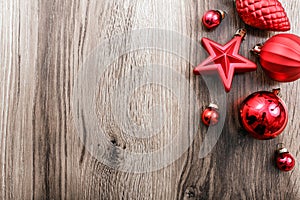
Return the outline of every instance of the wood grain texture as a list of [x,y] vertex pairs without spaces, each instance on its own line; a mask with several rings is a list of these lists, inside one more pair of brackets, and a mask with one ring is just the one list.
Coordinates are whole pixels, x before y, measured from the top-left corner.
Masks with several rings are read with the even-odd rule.
[[[300,125],[300,82],[284,83],[277,83],[266,77],[260,68],[255,72],[239,75],[234,78],[232,90],[227,96],[227,117],[222,134],[212,152],[202,160],[198,158],[199,150],[206,133],[206,127],[200,127],[191,146],[181,157],[171,164],[157,171],[145,173],[137,173],[121,172],[103,164],[90,153],[78,136],[74,121],[72,97],[74,93],[74,85],[80,69],[94,48],[104,40],[108,40],[119,34],[127,33],[129,38],[132,30],[147,28],[154,28],[174,31],[192,39],[198,41],[204,36],[223,43],[227,42],[236,30],[245,25],[238,17],[232,0],[196,1],[168,0],[123,0],[99,0],[62,1],[54,0],[0,0],[0,136],[1,140],[0,147],[0,198],[5,199],[288,199],[295,200],[300,199],[300,175],[299,164],[291,173],[281,173],[273,165],[272,158],[277,143],[284,142],[300,163]],[[112,63],[100,79],[96,101],[99,124],[105,131],[112,144],[121,149],[144,152],[159,148],[169,142],[176,134],[183,135],[187,133],[177,131],[180,124],[180,109],[193,113],[195,109],[201,110],[209,101],[207,90],[198,89],[204,83],[201,78],[193,76],[191,64],[179,57],[163,51],[141,50],[123,55]],[[110,103],[115,89],[120,86],[123,96],[130,90],[120,84],[120,78],[127,74],[132,87],[136,86],[144,77],[130,77],[132,71],[150,63],[155,63],[169,67],[185,77],[197,96],[197,102],[187,101],[184,105],[178,104],[178,96],[162,87],[155,85],[149,85],[134,90],[129,111],[120,108],[119,112],[128,112],[135,122],[146,127],[154,121],[153,117],[147,115],[154,104],[160,104],[169,118],[163,122],[164,128],[159,135],[147,140],[130,137],[122,130],[114,120]],[[244,97],[258,90],[268,90],[281,86],[282,98],[286,101],[289,111],[289,122],[284,134],[274,140],[266,141],[259,141],[252,139],[243,133],[238,122],[237,107]],[[205,11],[213,8],[227,10],[228,16],[217,29],[208,32],[198,22]],[[274,33],[254,30],[249,28],[248,36],[239,52],[252,60],[257,59],[248,52],[255,44],[264,41]],[[299,27],[300,18],[299,14],[300,2],[296,0],[281,0],[292,22],[291,33],[300,34]],[[190,95],[190,87],[180,87],[178,91],[180,95]],[[163,82],[175,82],[166,72]],[[198,55],[202,60],[207,56],[202,48]],[[112,160],[120,160],[117,153],[111,152]],[[122,48],[122,44],[117,44],[112,51]],[[192,132],[192,127],[185,127]],[[198,117],[191,115],[192,120]],[[171,153],[163,152],[164,156]]]

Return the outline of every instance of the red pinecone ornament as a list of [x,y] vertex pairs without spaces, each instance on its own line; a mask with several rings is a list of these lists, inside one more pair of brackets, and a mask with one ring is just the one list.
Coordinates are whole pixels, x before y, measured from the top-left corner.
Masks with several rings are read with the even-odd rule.
[[280,2],[277,0],[236,0],[236,7],[239,15],[244,22],[249,25],[256,28],[264,30],[277,31],[286,31],[290,30],[290,23],[286,13]]

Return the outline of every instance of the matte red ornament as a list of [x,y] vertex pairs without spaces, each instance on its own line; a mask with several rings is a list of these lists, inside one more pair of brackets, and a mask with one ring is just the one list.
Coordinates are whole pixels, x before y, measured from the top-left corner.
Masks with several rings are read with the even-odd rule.
[[221,79],[225,88],[226,92],[229,92],[231,88],[233,77],[235,72],[237,73],[253,71],[257,69],[256,64],[250,61],[238,53],[240,48],[241,43],[246,33],[246,29],[240,29],[238,31],[233,39],[223,46],[207,38],[202,38],[202,44],[205,49],[210,55],[209,57],[200,64],[193,70],[194,74],[198,75],[203,74],[209,74],[218,72]]
[[260,63],[263,69],[268,76],[273,79],[277,81],[285,82],[289,82],[294,81],[300,78],[300,37],[293,34],[279,34],[272,37],[268,40],[262,45],[258,45],[251,50],[258,54],[260,58]]
[[275,159],[277,167],[282,171],[283,171],[287,172],[292,170],[293,169],[295,165],[295,161],[294,157],[290,154],[286,148],[279,148],[281,149],[277,150]]
[[264,91],[256,92],[247,97],[242,103],[240,107],[239,117],[241,124],[248,133],[255,138],[261,140],[265,140],[274,138],[281,134],[285,128],[287,124],[288,120],[288,114],[286,106],[284,102],[278,97],[279,89],[277,89],[272,92]]
[[290,23],[286,13],[280,2],[277,0],[236,0],[236,7],[239,15],[244,22],[249,25],[256,28],[264,30],[277,31],[286,31],[290,30]]
[[207,28],[210,29],[217,27],[225,17],[225,12],[220,10],[210,10],[208,11],[203,15],[202,20],[203,25]]
[[202,122],[207,126],[213,125],[212,126],[216,125],[219,121],[220,114],[219,113],[217,105],[213,104],[211,104],[203,111],[202,116]]

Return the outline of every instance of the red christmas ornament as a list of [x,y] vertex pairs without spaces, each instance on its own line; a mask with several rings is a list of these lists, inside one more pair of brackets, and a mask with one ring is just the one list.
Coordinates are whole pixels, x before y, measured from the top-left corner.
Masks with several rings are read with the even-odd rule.
[[226,91],[229,92],[231,88],[232,82],[233,77],[235,72],[237,73],[253,71],[257,69],[256,64],[252,62],[238,54],[239,49],[242,41],[246,33],[245,29],[238,30],[238,31],[233,39],[223,46],[207,38],[202,38],[202,45],[210,55],[207,59],[200,64],[193,70],[194,74],[198,75],[203,74],[209,74],[213,72],[218,72]]
[[294,81],[300,78],[300,37],[292,34],[279,34],[272,37],[268,40],[262,45],[258,45],[253,48],[252,51],[259,55],[261,65],[267,75],[273,79],[277,81],[285,82],[289,82]]
[[204,14],[202,18],[202,22],[206,28],[211,29],[217,27],[225,17],[225,12],[220,10],[210,10],[208,11]]
[[295,160],[293,156],[290,154],[286,148],[280,148],[276,153],[275,159],[277,167],[282,171],[286,171],[284,172],[290,171],[294,168],[295,164]]
[[252,136],[257,139],[261,140],[265,140],[274,138],[281,134],[287,125],[288,119],[287,109],[284,102],[278,97],[279,89],[272,92],[262,91],[253,93],[244,100],[241,105],[240,110],[239,116],[241,124],[248,133]]
[[220,115],[219,114],[218,110],[218,106],[214,104],[211,104],[203,111],[202,116],[202,122],[207,126],[213,125],[211,126],[213,126],[217,124],[219,120]]
[[264,30],[277,31],[286,31],[290,30],[290,23],[286,13],[280,2],[277,0],[236,0],[236,7],[239,15],[244,22],[249,25],[256,28]]

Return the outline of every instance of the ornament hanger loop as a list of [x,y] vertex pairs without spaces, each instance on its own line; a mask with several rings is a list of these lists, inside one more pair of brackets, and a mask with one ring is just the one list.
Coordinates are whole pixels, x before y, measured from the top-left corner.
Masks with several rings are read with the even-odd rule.
[[225,11],[221,10],[217,9],[219,10],[215,10],[220,13],[222,21],[224,19],[227,13]]
[[214,103],[210,103],[208,107],[211,108],[217,109],[218,110],[219,109],[218,105]]
[[276,96],[281,97],[281,93],[279,92],[281,92],[281,88],[276,88],[271,91],[276,95]]
[[240,28],[242,29],[238,29],[235,34],[234,36],[239,36],[243,38],[245,38],[247,31],[245,28]]
[[250,50],[250,51],[256,55],[259,55],[261,52],[263,45],[261,42],[260,44],[258,44]]
[[284,143],[278,143],[276,146],[277,151],[278,150],[284,148]]

